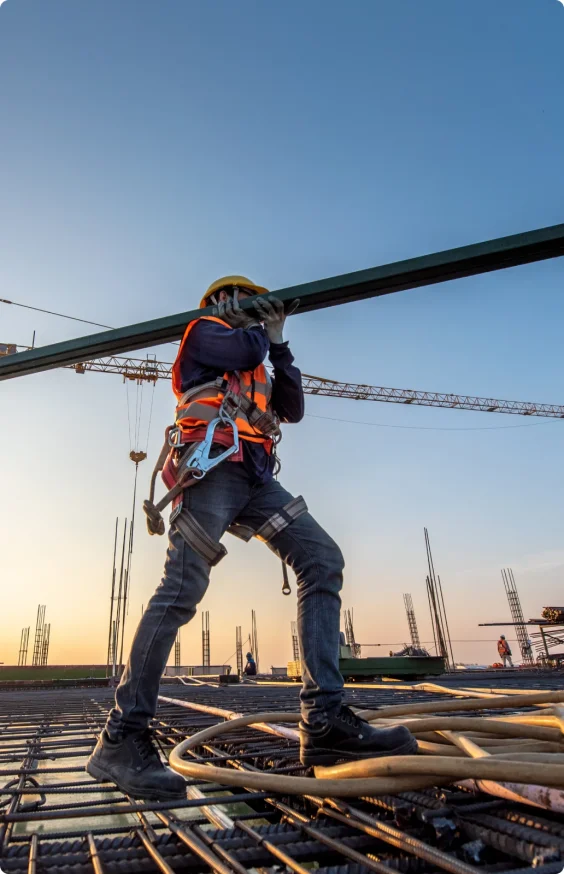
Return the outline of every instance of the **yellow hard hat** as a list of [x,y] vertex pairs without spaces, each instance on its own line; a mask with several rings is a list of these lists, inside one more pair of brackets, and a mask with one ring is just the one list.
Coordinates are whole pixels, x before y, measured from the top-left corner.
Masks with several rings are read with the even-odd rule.
[[210,285],[202,298],[199,307],[204,309],[208,304],[208,300],[211,295],[225,287],[234,286],[253,291],[257,294],[266,294],[270,292],[267,288],[257,285],[246,277],[238,275],[232,275],[219,278]]

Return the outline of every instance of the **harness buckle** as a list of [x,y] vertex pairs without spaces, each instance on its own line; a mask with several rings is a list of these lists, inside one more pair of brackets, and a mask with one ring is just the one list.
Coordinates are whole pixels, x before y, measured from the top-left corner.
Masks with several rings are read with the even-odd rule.
[[166,431],[168,431],[167,436],[168,445],[172,448],[178,449],[181,444],[181,432],[179,427],[171,427]]
[[231,391],[227,391],[224,396],[219,410],[218,417],[225,423],[230,424],[237,414],[239,412],[240,406],[239,396],[235,394]]
[[177,517],[179,516],[182,511],[183,507],[183,502],[179,501],[173,509],[170,515],[169,520],[169,524],[172,524]]

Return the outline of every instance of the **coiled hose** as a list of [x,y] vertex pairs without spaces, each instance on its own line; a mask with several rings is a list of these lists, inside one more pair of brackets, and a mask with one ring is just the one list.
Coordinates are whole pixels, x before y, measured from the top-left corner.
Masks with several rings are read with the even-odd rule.
[[[406,724],[418,739],[420,755],[383,757],[353,761],[329,767],[316,767],[314,777],[291,776],[217,767],[184,758],[185,753],[241,727],[262,724],[262,728],[276,734],[276,723],[298,723],[301,715],[282,711],[259,713],[235,718],[203,730],[177,745],[170,754],[169,763],[174,770],[186,777],[228,786],[275,792],[288,795],[317,795],[345,797],[394,793],[467,780],[473,780],[521,786],[527,784],[564,789],[564,761],[563,714],[557,706],[513,717],[497,719],[479,717],[447,716],[451,712],[486,710],[511,710],[538,705],[557,705],[564,702],[564,691],[439,701],[393,706],[357,713],[373,724]],[[421,738],[421,734],[435,739],[435,743]],[[443,754],[436,755],[439,745]]]

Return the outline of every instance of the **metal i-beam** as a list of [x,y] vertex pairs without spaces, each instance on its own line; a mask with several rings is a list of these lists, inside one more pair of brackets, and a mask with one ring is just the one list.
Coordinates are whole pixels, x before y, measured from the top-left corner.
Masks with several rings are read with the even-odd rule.
[[[423,286],[547,259],[564,255],[564,223],[550,227],[501,238],[312,282],[276,290],[276,297],[288,303],[300,297],[300,313]],[[0,380],[11,378],[106,356],[114,355],[179,339],[188,323],[205,314],[212,315],[217,312],[215,306],[202,310],[194,310],[95,334],[5,357],[0,360]],[[243,309],[251,308],[253,301],[242,301]]]

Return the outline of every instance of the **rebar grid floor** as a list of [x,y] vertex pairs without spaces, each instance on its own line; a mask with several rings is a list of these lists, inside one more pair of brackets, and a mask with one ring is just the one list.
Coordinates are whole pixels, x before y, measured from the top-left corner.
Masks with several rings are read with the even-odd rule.
[[[494,874],[518,870],[523,874],[561,874],[564,863],[564,816],[461,790],[455,787],[352,800],[287,798],[259,792],[231,791],[219,786],[189,780],[185,802],[133,802],[111,785],[94,783],[83,769],[114,698],[110,689],[86,689],[9,692],[0,693],[0,871],[36,874],[121,874],[148,872],[216,871],[225,874],[290,870],[298,873],[313,868],[325,874],[362,874],[373,870],[382,874],[428,874],[439,871],[466,874],[473,868]],[[223,737],[199,750],[199,759],[227,767],[303,775],[296,742],[261,733],[249,727]],[[161,691],[168,697],[245,713],[298,709],[298,686],[247,685],[218,688],[166,684]],[[218,717],[162,702],[153,727],[164,754],[180,740],[219,721]],[[347,703],[364,708],[445,697],[436,693],[374,688],[347,689]],[[555,675],[516,675],[504,687],[563,688],[564,682]],[[486,685],[456,676],[448,685]]]

